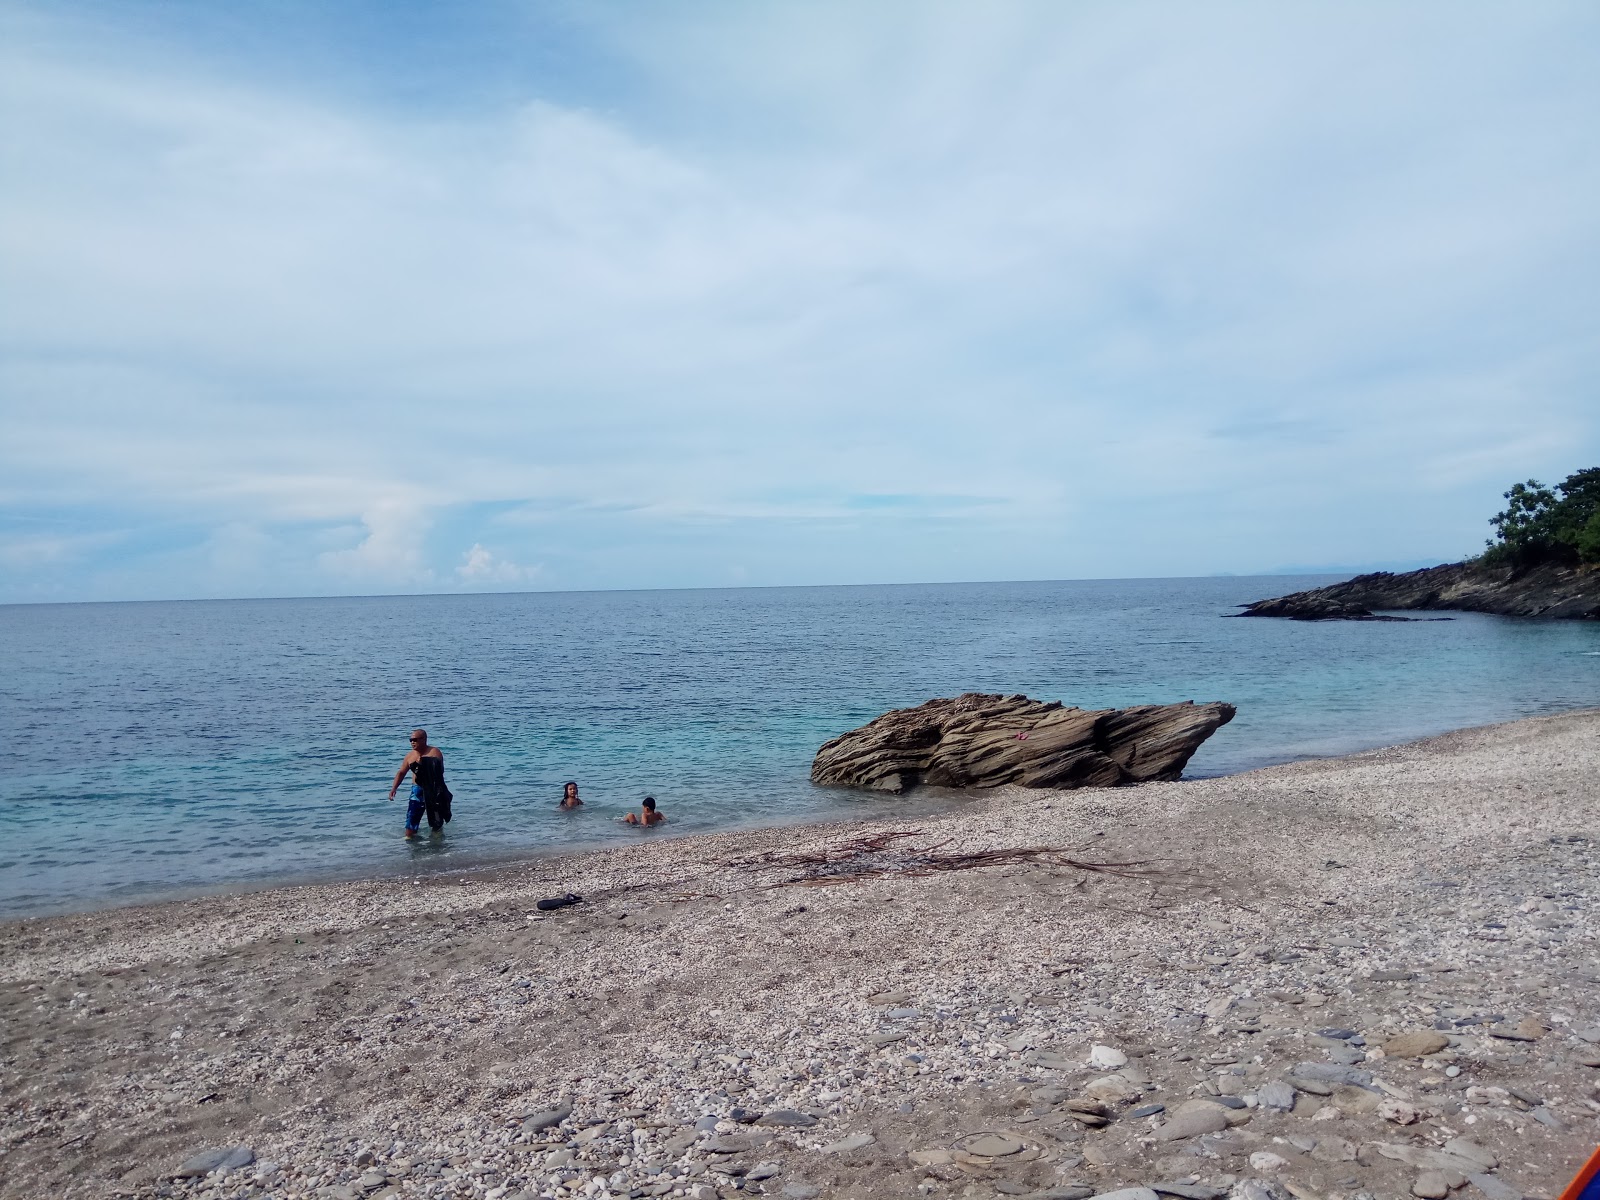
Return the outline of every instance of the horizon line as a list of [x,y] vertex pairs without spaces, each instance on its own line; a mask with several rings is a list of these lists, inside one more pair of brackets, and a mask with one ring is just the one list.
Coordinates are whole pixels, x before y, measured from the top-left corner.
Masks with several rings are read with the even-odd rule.
[[666,592],[774,590],[812,588],[859,588],[973,586],[992,584],[1024,584],[1191,580],[1303,578],[1381,573],[1377,570],[1337,569],[1251,573],[1215,572],[1202,575],[1152,575],[1010,579],[932,580],[891,582],[744,584],[648,587],[580,588],[533,588],[492,591],[384,592],[306,595],[209,596],[114,599],[0,601],[0,608],[126,604],[223,603],[261,601],[435,598],[461,596],[556,595],[615,594]]

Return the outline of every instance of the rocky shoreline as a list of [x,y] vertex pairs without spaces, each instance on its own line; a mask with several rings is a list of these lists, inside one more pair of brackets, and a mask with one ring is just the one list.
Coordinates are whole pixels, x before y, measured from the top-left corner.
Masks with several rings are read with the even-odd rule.
[[1360,575],[1340,583],[1246,604],[1237,616],[1276,617],[1300,620],[1398,620],[1417,619],[1383,615],[1382,611],[1450,610],[1553,619],[1600,619],[1600,568],[1550,563],[1526,569],[1486,566],[1474,561],[1437,566],[1403,574],[1383,572]]
[[[274,1198],[790,1197],[1238,1197],[1247,1200],[1383,1200],[1401,1196],[1554,1197],[1600,1139],[1600,711],[1454,733],[1417,744],[1223,778],[1058,793],[1005,788],[983,803],[911,824],[865,821],[667,841],[447,878],[317,886],[0,925],[0,1196]],[[546,913],[534,901],[570,889],[585,902]]]

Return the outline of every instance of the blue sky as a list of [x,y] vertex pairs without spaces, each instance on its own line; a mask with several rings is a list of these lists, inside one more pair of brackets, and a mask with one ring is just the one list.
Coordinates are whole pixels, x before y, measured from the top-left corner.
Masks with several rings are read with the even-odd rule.
[[1176,575],[1441,561],[1477,549],[1506,485],[1600,465],[1600,10],[1591,4],[691,3],[55,3],[0,6],[0,601]]

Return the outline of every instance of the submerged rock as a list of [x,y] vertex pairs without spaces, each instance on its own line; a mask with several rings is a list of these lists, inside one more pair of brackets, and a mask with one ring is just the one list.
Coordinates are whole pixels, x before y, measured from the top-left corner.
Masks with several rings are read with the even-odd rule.
[[811,771],[812,782],[897,792],[920,785],[981,788],[1012,784],[1041,788],[1105,787],[1178,778],[1197,747],[1236,714],[1233,706],[1219,702],[1140,706],[1121,710],[1085,710],[1013,696],[970,693],[888,713],[821,746]]

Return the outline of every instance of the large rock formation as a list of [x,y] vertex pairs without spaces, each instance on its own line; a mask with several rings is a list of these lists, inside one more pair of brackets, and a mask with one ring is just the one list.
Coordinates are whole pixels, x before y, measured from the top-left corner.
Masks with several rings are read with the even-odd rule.
[[1403,620],[1408,618],[1375,616],[1373,610],[1456,610],[1545,618],[1600,619],[1600,569],[1551,563],[1520,570],[1468,562],[1444,565],[1402,574],[1383,572],[1361,575],[1345,582],[1248,604],[1239,616],[1266,616],[1305,620],[1347,619],[1366,620]]
[[814,782],[898,793],[913,786],[990,787],[1011,784],[1041,788],[1107,787],[1148,781],[1177,779],[1198,745],[1235,715],[1234,707],[1225,703],[1155,705],[1091,711],[1014,696],[970,693],[888,713],[821,746],[810,773]]

